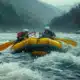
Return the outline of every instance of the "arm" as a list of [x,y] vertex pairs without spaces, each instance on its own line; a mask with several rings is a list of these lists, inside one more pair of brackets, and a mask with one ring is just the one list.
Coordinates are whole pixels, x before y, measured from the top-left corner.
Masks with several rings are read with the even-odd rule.
[[53,36],[56,37],[56,35],[53,31]]
[[52,38],[54,39],[56,36],[54,32],[52,32]]

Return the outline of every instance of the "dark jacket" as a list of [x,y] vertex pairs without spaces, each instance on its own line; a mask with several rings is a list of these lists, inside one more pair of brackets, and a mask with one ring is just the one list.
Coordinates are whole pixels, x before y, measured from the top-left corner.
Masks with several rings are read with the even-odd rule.
[[51,38],[56,37],[55,33],[51,31],[46,31],[42,33],[42,37]]

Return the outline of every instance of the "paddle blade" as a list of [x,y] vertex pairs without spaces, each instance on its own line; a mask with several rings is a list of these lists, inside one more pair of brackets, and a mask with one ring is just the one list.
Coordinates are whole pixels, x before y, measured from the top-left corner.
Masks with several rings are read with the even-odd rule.
[[75,47],[76,45],[77,47],[77,42],[69,39],[57,38],[55,39],[58,40],[59,40],[64,42],[68,44],[70,44]]
[[0,45],[0,51],[1,51],[7,48],[13,44],[13,42],[7,42],[5,43]]

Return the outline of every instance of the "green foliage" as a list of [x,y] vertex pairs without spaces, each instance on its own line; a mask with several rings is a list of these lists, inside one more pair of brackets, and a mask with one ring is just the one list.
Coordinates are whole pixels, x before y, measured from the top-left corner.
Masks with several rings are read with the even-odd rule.
[[[5,31],[6,31],[7,28],[8,30],[11,29],[9,30],[14,29],[21,29],[27,27],[25,26],[29,26],[29,28],[33,26],[34,27],[36,27],[42,23],[39,18],[38,18],[33,14],[29,12],[28,11],[27,9],[25,14],[25,12],[21,14],[16,12],[15,8],[11,5],[13,4],[6,3],[2,3],[4,2],[0,1],[0,29],[1,29]],[[6,26],[6,27],[5,28],[5,26]],[[24,27],[23,28],[23,26],[24,26]]]
[[[68,13],[63,14],[62,16],[56,17],[55,18],[51,20],[50,25],[51,26],[63,26],[68,25],[68,26],[72,24],[72,25],[77,25],[76,28],[79,28],[80,28],[80,4],[77,5],[71,9]],[[74,27],[76,26],[72,26]],[[78,26],[79,27],[77,27],[77,26]]]
[[16,13],[11,4],[5,4],[7,3],[3,4],[0,0],[0,25],[21,25],[20,22],[21,22],[20,18]]

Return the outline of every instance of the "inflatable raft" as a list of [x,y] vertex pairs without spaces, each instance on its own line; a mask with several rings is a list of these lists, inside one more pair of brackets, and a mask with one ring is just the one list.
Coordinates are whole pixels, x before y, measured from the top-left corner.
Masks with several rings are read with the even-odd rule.
[[62,46],[61,42],[57,41],[58,40],[54,40],[47,38],[35,38],[31,37],[33,38],[29,38],[22,41],[12,46],[12,50],[16,53],[22,52],[23,51],[32,53],[32,55],[41,56],[46,54],[50,52],[51,51],[61,51],[62,47]]

